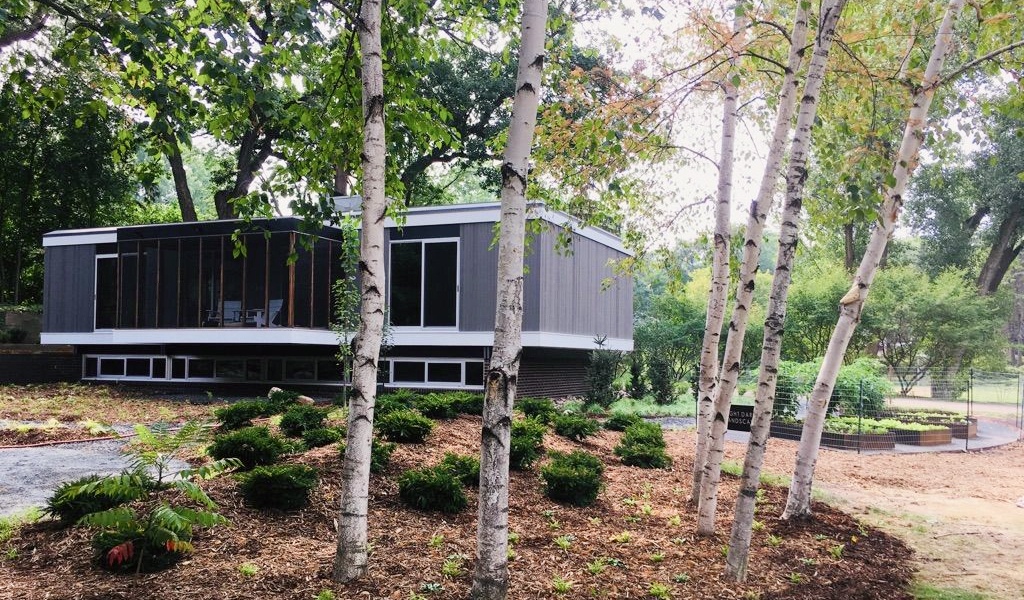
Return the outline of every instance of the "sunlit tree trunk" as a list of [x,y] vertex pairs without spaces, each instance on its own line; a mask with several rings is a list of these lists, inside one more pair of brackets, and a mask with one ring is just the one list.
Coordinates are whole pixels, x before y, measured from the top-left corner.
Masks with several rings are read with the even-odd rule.
[[838,321],[834,330],[812,391],[799,447],[791,485],[783,518],[790,519],[809,515],[813,474],[828,405],[843,357],[860,317],[863,306],[888,242],[897,224],[908,179],[916,165],[924,136],[923,130],[930,105],[938,84],[943,63],[953,37],[953,27],[965,0],[951,0],[937,34],[923,78],[913,97],[902,140],[884,195],[884,201],[879,211],[878,222],[873,230],[851,288],[840,301]]
[[793,262],[797,245],[803,189],[806,178],[806,164],[820,91],[835,30],[847,0],[832,0],[822,5],[814,46],[800,103],[787,173],[785,201],[779,238],[779,248],[765,322],[757,390],[749,440],[727,556],[727,573],[736,580],[744,580],[746,573],[756,494],[770,426],[784,323]]
[[[732,176],[738,101],[738,87],[733,80],[734,73],[730,70],[721,84],[724,92],[721,147],[718,168],[718,181],[715,211],[715,226],[713,236],[711,286],[707,305],[706,320],[699,369],[698,392],[697,438],[690,501],[694,505],[699,502],[701,490],[702,468],[707,456],[715,390],[717,385],[720,340],[729,282],[730,208],[731,204]],[[739,51],[735,46],[740,43],[738,34],[741,28],[742,17],[736,15],[731,39],[728,42],[732,65],[737,64]]]
[[730,322],[718,386],[716,390],[709,451],[702,469],[702,483],[699,509],[698,532],[705,536],[713,534],[722,456],[730,403],[737,386],[744,340],[754,293],[765,223],[773,204],[786,147],[791,131],[799,80],[797,74],[803,60],[807,35],[807,11],[802,1],[798,0],[786,70],[782,83],[772,139],[759,190],[750,206],[734,307]]
[[368,561],[367,516],[372,433],[379,353],[382,340],[385,314],[384,305],[385,276],[384,265],[385,171],[385,141],[384,98],[381,41],[381,0],[363,0],[358,24],[362,63],[363,144],[362,155],[362,226],[358,267],[360,279],[360,321],[353,358],[352,381],[338,523],[339,528],[333,579],[344,582],[365,576]]
[[510,428],[522,347],[523,279],[526,218],[526,196],[530,154],[536,125],[544,58],[547,0],[524,0],[520,52],[513,110],[502,168],[501,217],[498,252],[497,297],[494,344],[487,374],[481,440],[481,462],[476,561],[471,597],[480,600],[504,600],[508,592],[508,496]]

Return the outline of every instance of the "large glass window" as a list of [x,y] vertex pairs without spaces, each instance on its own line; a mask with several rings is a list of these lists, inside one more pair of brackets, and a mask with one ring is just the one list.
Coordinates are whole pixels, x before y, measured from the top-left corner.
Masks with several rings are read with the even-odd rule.
[[245,279],[243,325],[251,327],[266,327],[266,294],[267,242],[262,234],[245,236],[247,249],[245,261]]
[[117,306],[118,284],[117,274],[118,266],[117,255],[111,256],[97,257],[96,266],[95,301],[95,329],[114,329],[117,325]]
[[218,237],[201,239],[201,249],[200,312],[202,321],[201,325],[205,327],[211,327],[221,326],[223,319],[221,266],[222,254],[222,239]]
[[329,315],[330,290],[331,264],[330,240],[321,238],[316,241],[313,251],[313,277],[312,328],[327,328]]
[[391,317],[393,326],[434,327],[455,327],[457,323],[458,285],[458,243],[454,241],[438,241],[425,240],[413,242],[396,242],[391,245]]
[[120,286],[119,311],[120,317],[118,326],[122,328],[135,328],[138,304],[137,299],[138,285],[138,269],[139,265],[138,254],[138,244],[134,242],[120,244],[119,250],[120,254],[120,276],[119,280]]
[[198,238],[186,238],[181,240],[180,273],[181,284],[180,299],[181,306],[179,315],[178,326],[193,328],[200,326],[200,299],[201,293],[200,242]]
[[159,308],[157,325],[162,328],[177,327],[179,304],[178,298],[180,274],[178,268],[179,249],[179,240],[163,240],[160,245],[160,259],[158,303]]
[[243,300],[245,260],[240,249],[231,238],[224,238],[223,271],[223,325],[235,327],[244,325],[245,315],[243,309]]
[[141,328],[151,328],[156,327],[157,313],[157,299],[159,259],[159,246],[157,240],[141,242],[139,246],[140,252],[140,263],[139,267],[137,325]]
[[310,240],[304,236],[296,235],[294,250],[297,256],[294,267],[294,281],[293,285],[294,291],[294,308],[292,316],[294,327],[310,327],[312,308],[312,270],[313,257],[311,249],[304,243]]

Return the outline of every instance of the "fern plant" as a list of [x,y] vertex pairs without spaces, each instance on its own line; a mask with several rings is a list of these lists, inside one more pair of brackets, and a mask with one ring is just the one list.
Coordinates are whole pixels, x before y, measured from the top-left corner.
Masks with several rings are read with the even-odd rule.
[[[136,426],[137,439],[129,448],[132,470],[118,475],[99,478],[62,491],[64,497],[72,501],[78,497],[132,498],[138,501],[138,506],[148,510],[142,515],[133,507],[121,505],[86,514],[78,520],[78,524],[97,529],[92,541],[103,567],[114,570],[158,570],[171,565],[179,558],[192,550],[192,536],[195,528],[227,524],[227,520],[216,511],[217,506],[202,488],[199,483],[242,466],[238,459],[228,458],[195,468],[188,468],[174,472],[171,468],[172,462],[206,441],[206,430],[198,423],[190,422],[175,431],[166,426],[156,426],[151,429],[141,425]],[[166,491],[171,496],[184,495],[192,506],[173,505],[163,497]]]

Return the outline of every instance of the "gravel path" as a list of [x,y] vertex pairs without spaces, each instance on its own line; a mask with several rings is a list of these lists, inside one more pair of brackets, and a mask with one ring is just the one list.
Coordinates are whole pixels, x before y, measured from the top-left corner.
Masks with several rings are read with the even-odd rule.
[[[126,442],[122,440],[109,440],[37,447],[0,450],[0,516],[19,513],[31,507],[44,505],[52,490],[61,483],[91,474],[117,474],[129,467],[128,457],[120,451]],[[175,471],[186,468],[189,464],[176,460],[170,467]]]

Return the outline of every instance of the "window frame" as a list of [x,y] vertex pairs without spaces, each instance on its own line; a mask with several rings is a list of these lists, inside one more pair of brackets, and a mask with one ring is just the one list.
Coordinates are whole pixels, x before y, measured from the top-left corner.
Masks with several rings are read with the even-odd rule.
[[114,318],[114,327],[108,328],[100,328],[97,326],[98,320],[97,316],[98,306],[98,292],[99,260],[114,260],[115,272],[115,288],[114,293],[116,297],[119,292],[120,282],[120,261],[118,253],[106,253],[104,254],[96,254],[94,262],[93,319],[93,331],[109,332],[117,329],[120,312],[120,308],[119,304],[115,299]]
[[[405,240],[390,240],[387,269],[387,309],[390,316],[391,311],[393,272],[392,268],[393,246],[401,244],[417,244],[421,245],[420,262],[420,282],[419,325],[390,326],[395,331],[458,331],[460,326],[461,290],[461,239],[457,237],[445,237],[441,238],[424,238]],[[424,326],[426,305],[425,299],[426,277],[426,245],[436,243],[455,243],[455,279],[456,283],[454,312],[455,322],[452,326]]]

